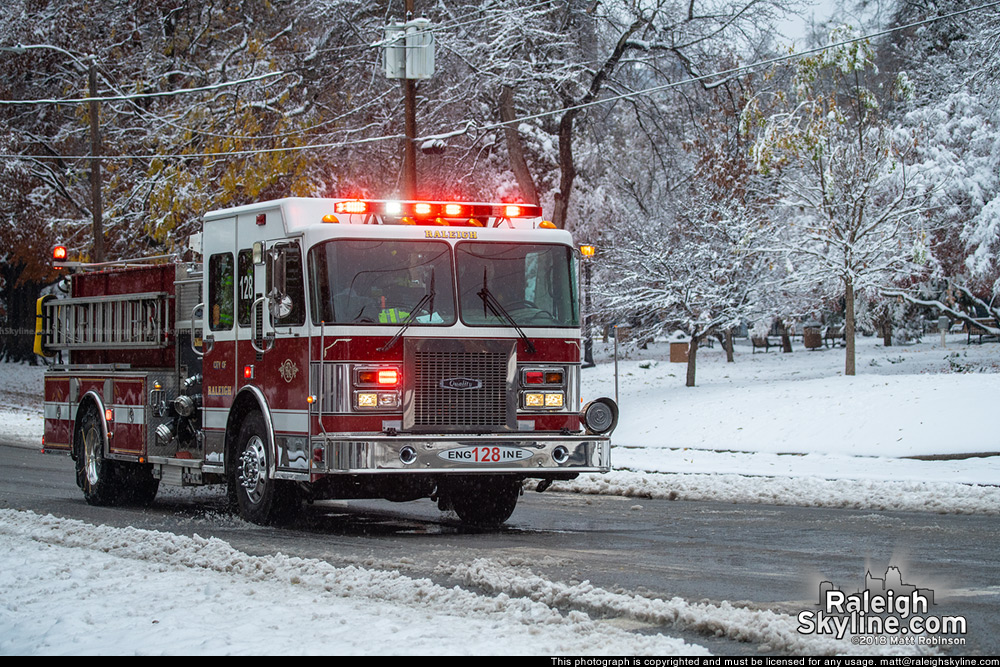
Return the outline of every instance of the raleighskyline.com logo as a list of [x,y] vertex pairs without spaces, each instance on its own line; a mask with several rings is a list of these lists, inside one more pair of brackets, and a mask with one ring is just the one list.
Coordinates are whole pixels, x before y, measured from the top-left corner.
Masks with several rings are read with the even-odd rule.
[[845,593],[828,580],[819,584],[819,609],[806,610],[799,613],[797,630],[800,634],[833,636],[840,640],[849,635],[853,644],[911,644],[934,645],[964,644],[967,624],[964,616],[940,616],[930,613],[935,604],[933,590],[904,583],[899,568],[889,565],[882,579],[873,577],[870,571],[866,572],[864,588],[852,593]]

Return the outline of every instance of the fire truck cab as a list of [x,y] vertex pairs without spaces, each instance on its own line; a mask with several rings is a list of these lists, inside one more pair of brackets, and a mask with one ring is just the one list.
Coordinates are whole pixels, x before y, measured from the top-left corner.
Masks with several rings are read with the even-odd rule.
[[66,355],[46,374],[45,449],[68,451],[77,462],[77,479],[89,503],[151,502],[159,484],[227,484],[229,498],[246,520],[269,524],[288,516],[303,499],[384,498],[400,502],[430,497],[472,526],[497,526],[511,516],[525,480],[536,479],[541,491],[553,481],[610,470],[610,434],[617,423],[617,405],[606,397],[580,407],[581,340],[576,252],[569,234],[542,220],[540,207],[507,204],[289,198],[207,213],[195,261],[111,266],[73,273],[68,298],[40,300],[37,348],[41,353]]

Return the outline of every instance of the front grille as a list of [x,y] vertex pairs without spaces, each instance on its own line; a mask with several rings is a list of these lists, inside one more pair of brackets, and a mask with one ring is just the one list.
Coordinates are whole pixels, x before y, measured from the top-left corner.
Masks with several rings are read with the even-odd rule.
[[436,430],[476,433],[504,431],[512,427],[513,408],[511,367],[512,347],[505,344],[479,344],[472,347],[479,349],[432,349],[441,346],[444,341],[424,341],[426,345],[415,345],[407,360],[411,369],[409,375],[412,391],[408,393],[412,404],[403,407],[407,415],[407,427],[421,431]]

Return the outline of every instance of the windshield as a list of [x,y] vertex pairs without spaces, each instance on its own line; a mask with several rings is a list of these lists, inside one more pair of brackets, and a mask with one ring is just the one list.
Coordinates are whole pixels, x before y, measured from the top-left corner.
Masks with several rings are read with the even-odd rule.
[[[472,326],[573,327],[580,326],[577,308],[575,266],[571,249],[565,245],[463,242],[456,246],[459,294],[462,322]],[[505,312],[513,322],[506,321]]]
[[309,255],[310,282],[312,291],[312,316],[315,324],[366,324],[398,326],[412,315],[414,324],[449,325],[455,322],[452,266],[448,243],[428,241],[336,239],[319,244],[311,249]]

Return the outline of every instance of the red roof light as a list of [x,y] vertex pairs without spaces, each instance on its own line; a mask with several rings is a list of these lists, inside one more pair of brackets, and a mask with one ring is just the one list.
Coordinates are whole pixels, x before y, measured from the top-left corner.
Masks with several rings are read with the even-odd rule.
[[336,213],[361,214],[368,212],[368,202],[357,200],[347,201],[338,202],[333,206]]

